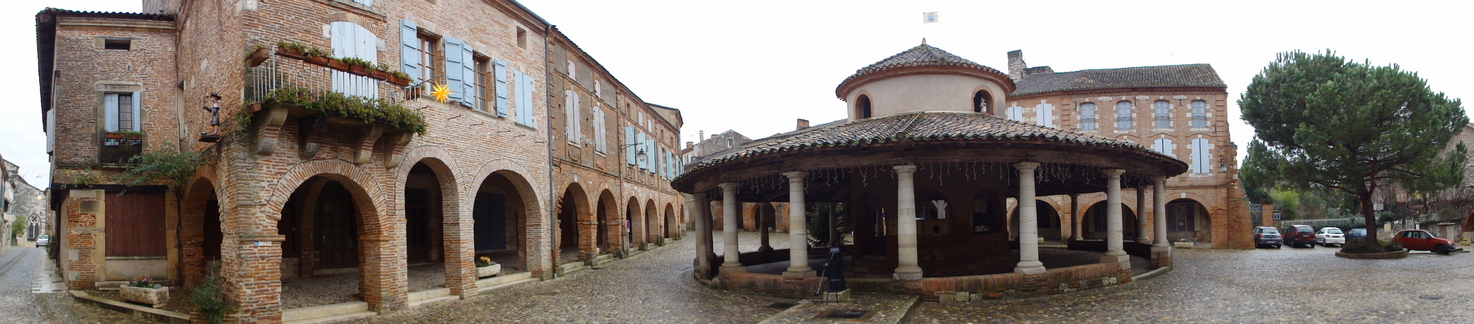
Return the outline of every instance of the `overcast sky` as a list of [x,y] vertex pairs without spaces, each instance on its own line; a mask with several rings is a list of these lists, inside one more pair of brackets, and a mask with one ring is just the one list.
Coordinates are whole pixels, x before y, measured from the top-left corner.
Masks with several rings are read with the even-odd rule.
[[[1056,71],[1197,63],[1210,63],[1228,85],[1230,130],[1241,160],[1254,131],[1239,119],[1236,101],[1251,79],[1281,51],[1334,49],[1341,56],[1378,65],[1397,64],[1427,80],[1433,89],[1454,98],[1474,98],[1474,69],[1468,12],[1474,12],[1474,1],[1405,2],[1311,1],[1131,2],[1119,1],[1059,2],[1037,1],[691,1],[523,0],[524,5],[560,29],[645,101],[681,109],[684,117],[683,141],[695,141],[699,130],[712,134],[732,129],[755,139],[794,129],[798,117],[817,124],[844,118],[844,103],[835,97],[834,88],[855,70],[915,46],[925,37],[928,43],[983,65],[1006,71],[1006,51],[1021,49],[1029,66],[1050,66]],[[140,0],[48,0],[40,2],[8,1],[1,8],[4,43],[25,46],[2,55],[11,63],[3,68],[11,78],[0,79],[12,100],[0,109],[0,155],[19,164],[30,183],[44,186],[47,169],[34,62],[34,14],[45,7],[103,11],[138,11]],[[939,12],[940,23],[922,24],[922,12]]]

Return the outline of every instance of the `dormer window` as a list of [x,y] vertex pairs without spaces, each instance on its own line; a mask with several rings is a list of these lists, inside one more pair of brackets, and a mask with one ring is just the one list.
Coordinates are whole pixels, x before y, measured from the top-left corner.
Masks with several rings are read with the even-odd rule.
[[857,101],[856,108],[857,112],[856,114],[858,118],[856,119],[864,119],[872,117],[872,111],[871,102],[867,95],[860,95]]

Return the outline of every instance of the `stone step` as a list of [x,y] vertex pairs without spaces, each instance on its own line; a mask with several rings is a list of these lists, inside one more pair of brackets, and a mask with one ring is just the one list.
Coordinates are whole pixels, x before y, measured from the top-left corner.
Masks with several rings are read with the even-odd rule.
[[376,316],[377,312],[367,311],[362,311],[360,312],[356,312],[331,316],[292,321],[284,321],[283,324],[311,324],[328,323],[349,322],[368,318]]
[[535,282],[539,280],[535,278],[527,278],[520,280],[514,281],[492,286],[486,286],[482,288],[478,289],[477,294],[482,294],[501,289],[518,285],[526,283]]
[[612,254],[602,254],[594,257],[591,263],[595,266],[598,266],[607,264],[614,261],[617,258]]
[[507,274],[503,274],[492,277],[477,280],[475,285],[479,288],[485,288],[528,279],[532,277],[530,272],[518,272],[520,273]]
[[454,300],[457,300],[461,297],[454,295],[447,295],[432,298],[409,302],[408,305],[409,308],[417,308],[421,306],[438,302]]
[[557,266],[557,271],[560,276],[564,276],[579,272],[580,271],[586,270],[589,268],[585,262],[581,261],[577,261],[573,262],[567,263]]
[[419,291],[409,293],[409,302],[413,303],[414,302],[428,299],[432,299],[450,295],[450,288],[438,288],[436,289],[430,289]]
[[354,301],[350,302],[299,308],[284,310],[282,314],[282,322],[292,322],[307,321],[302,323],[322,323],[315,320],[329,317],[366,312],[370,314],[376,314],[372,312],[368,312],[368,303],[361,301]]

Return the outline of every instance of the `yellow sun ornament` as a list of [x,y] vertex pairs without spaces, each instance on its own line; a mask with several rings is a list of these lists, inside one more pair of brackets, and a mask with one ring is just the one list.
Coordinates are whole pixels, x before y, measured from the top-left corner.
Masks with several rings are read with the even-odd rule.
[[435,101],[441,103],[445,103],[448,97],[451,93],[451,90],[445,85],[438,84],[434,84],[432,89],[431,94]]

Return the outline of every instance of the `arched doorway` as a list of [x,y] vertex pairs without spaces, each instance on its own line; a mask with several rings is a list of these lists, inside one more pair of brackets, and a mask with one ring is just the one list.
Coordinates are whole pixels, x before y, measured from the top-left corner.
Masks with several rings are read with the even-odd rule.
[[630,197],[626,203],[625,220],[627,227],[628,240],[633,248],[643,248],[644,243],[647,243],[646,238],[645,223],[638,199],[635,197]]
[[[673,204],[667,204],[665,208],[665,215],[663,225],[665,237],[669,238],[678,236],[678,225],[679,223],[676,218],[675,208]],[[771,209],[771,205],[767,208]]]
[[613,193],[608,190],[603,190],[599,195],[596,205],[596,216],[599,221],[597,247],[605,253],[617,249],[627,246],[621,243],[625,241],[621,236],[625,234],[623,230],[623,223],[619,218],[618,208]]
[[340,176],[314,176],[302,182],[281,207],[281,217],[277,224],[279,233],[285,237],[282,247],[282,284],[281,301],[283,310],[360,300],[383,292],[383,278],[369,275],[378,272],[379,263],[370,261],[384,257],[379,249],[383,242],[361,240],[362,234],[370,232],[377,222],[372,201],[362,187]]
[[1184,241],[1199,242],[1211,242],[1211,232],[1204,230],[1209,225],[1208,214],[1204,206],[1195,200],[1183,198],[1167,202],[1167,239],[1172,242]]
[[202,283],[207,271],[220,263],[223,238],[223,232],[220,219],[220,205],[212,181],[200,177],[187,187],[185,196],[181,203],[181,260],[182,273],[186,286],[194,286]]
[[[1055,207],[1047,201],[1041,200],[1036,200],[1036,210],[1037,232],[1040,237],[1049,242],[1062,242],[1063,232],[1062,221]],[[1009,217],[1010,227],[1012,235],[1012,239],[1017,239],[1019,231],[1019,224],[1018,219],[1020,211],[1017,207],[1013,211]]]
[[464,246],[457,246],[461,240],[448,240],[446,233],[459,233],[459,222],[452,222],[448,229],[446,218],[458,218],[456,183],[449,168],[437,159],[425,159],[412,165],[405,177],[401,207],[405,222],[405,256],[408,267],[406,273],[410,291],[447,287],[447,283],[456,283],[453,291],[460,291],[462,279],[459,270],[469,258]]
[[661,222],[657,215],[657,208],[653,200],[648,200],[645,206],[645,218],[647,227],[646,232],[648,237],[647,242],[659,242],[661,239]]
[[527,231],[536,229],[530,225],[538,212],[535,195],[527,181],[521,175],[511,171],[504,170],[494,172],[487,176],[477,188],[472,209],[472,217],[474,224],[474,257],[489,257],[502,266],[502,272],[535,271],[528,259],[528,249],[533,246],[527,240]]
[[[1081,227],[1084,233],[1082,236],[1086,239],[1096,239],[1103,240],[1107,238],[1107,233],[1106,202],[1102,201],[1094,204],[1085,211],[1084,220]],[[1121,212],[1123,239],[1131,242],[1133,238],[1137,237],[1137,226],[1136,215],[1125,203],[1121,203]]]
[[[587,197],[581,186],[576,183],[571,183],[563,193],[558,205],[557,218],[559,238],[556,242],[557,263],[561,264],[581,260],[588,260],[597,254],[596,233],[597,222],[591,219],[587,204]],[[588,233],[587,237],[583,237],[583,233]]]

